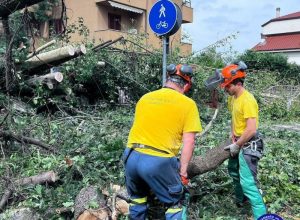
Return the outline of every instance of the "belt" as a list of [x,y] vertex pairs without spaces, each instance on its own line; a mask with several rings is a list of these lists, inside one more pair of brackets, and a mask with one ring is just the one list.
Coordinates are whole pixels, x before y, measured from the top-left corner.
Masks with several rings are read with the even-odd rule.
[[135,150],[136,148],[143,149],[148,149],[162,153],[167,154],[169,154],[169,152],[162,150],[158,149],[154,147],[142,144],[133,144],[132,149]]
[[262,151],[262,150],[257,148],[257,142],[263,139],[259,138],[258,139],[251,141],[248,142],[244,144],[243,150],[244,149],[251,149],[253,151]]
[[262,141],[263,140],[259,137],[255,139],[244,144],[243,151],[243,152],[245,155],[249,155],[254,156],[260,159],[263,155],[263,143],[259,144],[257,143],[260,141]]

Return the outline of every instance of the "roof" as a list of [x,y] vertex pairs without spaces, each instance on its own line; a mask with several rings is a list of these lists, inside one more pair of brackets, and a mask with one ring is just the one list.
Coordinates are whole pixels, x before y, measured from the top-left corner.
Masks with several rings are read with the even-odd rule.
[[274,18],[263,24],[262,27],[272,22],[280,21],[285,20],[296,19],[300,18],[300,11],[298,12],[293,13],[283,16],[279,16],[281,17]]
[[254,47],[252,49],[256,51],[266,51],[285,50],[300,50],[300,33],[295,33],[293,34],[276,35],[270,36],[266,36],[264,42],[258,44]]

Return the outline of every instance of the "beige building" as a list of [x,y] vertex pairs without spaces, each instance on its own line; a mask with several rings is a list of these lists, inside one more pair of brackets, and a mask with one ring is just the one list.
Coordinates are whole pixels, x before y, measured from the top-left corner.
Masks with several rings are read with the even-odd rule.
[[[78,21],[78,17],[82,17],[84,19],[84,23],[90,31],[90,38],[96,40],[96,43],[116,39],[121,36],[127,37],[138,34],[144,36],[144,42],[147,47],[151,45],[156,48],[161,48],[161,40],[152,31],[148,23],[148,17],[151,7],[155,4],[156,0],[65,0],[67,10],[68,24]],[[179,46],[184,55],[192,52],[192,45],[188,43],[184,43],[181,41],[182,37],[182,28],[180,28],[177,33],[170,37],[170,49],[177,47]],[[191,0],[174,0],[172,1],[182,9],[183,24],[193,22],[193,10],[191,6]],[[78,41],[82,38],[79,36],[75,36],[71,39],[74,41]]]

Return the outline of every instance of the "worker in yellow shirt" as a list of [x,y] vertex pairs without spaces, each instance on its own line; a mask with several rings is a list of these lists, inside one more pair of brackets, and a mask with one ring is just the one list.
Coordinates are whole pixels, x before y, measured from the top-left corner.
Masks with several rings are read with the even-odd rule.
[[[195,140],[195,135],[202,130],[197,105],[193,100],[184,95],[190,88],[192,84],[192,68],[187,65],[178,65],[170,64],[167,68],[167,80],[165,86],[158,90],[145,94],[138,102],[136,106],[134,120],[128,139],[127,147],[124,152],[123,159],[125,166],[126,187],[131,200],[129,218],[135,220],[146,219],[147,213],[147,197],[151,190],[156,196],[167,208],[165,215],[166,219],[174,220],[184,218],[182,202],[184,199],[184,187],[188,182],[187,167],[193,153]],[[180,161],[176,159],[182,146]]]
[[229,150],[231,155],[228,165],[228,170],[230,175],[233,179],[235,187],[236,203],[238,207],[242,206],[248,199],[251,205],[254,217],[255,220],[267,212],[260,189],[258,185],[257,176],[257,168],[259,159],[262,157],[263,145],[262,137],[257,130],[259,124],[258,105],[256,100],[252,94],[246,90],[243,86],[246,75],[245,71],[247,67],[244,62],[240,61],[240,62],[229,65],[222,69],[221,75],[223,79],[221,85],[230,96],[228,100],[228,107],[232,115],[231,130],[232,144],[224,148],[225,150]]

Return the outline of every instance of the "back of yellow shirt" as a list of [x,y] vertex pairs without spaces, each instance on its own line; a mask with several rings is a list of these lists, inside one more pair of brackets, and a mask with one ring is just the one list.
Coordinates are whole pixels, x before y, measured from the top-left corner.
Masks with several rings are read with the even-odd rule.
[[199,132],[202,130],[198,110],[196,104],[193,100],[174,90],[167,88],[163,88],[152,92],[148,93],[139,100],[136,106],[134,122],[129,134],[128,143],[128,147],[132,147],[133,143],[143,144],[168,152],[169,154],[162,153],[149,149],[136,149],[137,151],[156,156],[169,157],[176,156],[180,149],[182,142],[182,134],[188,132]]
[[248,118],[256,118],[256,125],[258,129],[259,120],[258,111],[258,105],[256,100],[253,95],[246,90],[244,90],[242,94],[237,98],[232,97],[231,95],[228,99],[228,107],[231,112],[232,116],[232,120],[233,130],[235,136],[241,136],[245,130],[246,128],[246,122]]

